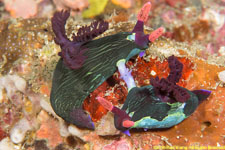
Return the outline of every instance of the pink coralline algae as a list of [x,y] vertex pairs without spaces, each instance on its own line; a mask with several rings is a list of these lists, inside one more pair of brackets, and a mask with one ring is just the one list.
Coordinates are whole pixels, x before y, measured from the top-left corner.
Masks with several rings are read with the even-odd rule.
[[6,10],[10,12],[11,16],[15,18],[21,17],[24,18],[28,18],[33,16],[36,15],[37,11],[37,1],[33,0],[3,0],[3,1],[5,4]]
[[174,11],[170,10],[162,14],[162,18],[165,22],[169,23],[172,23],[175,19],[176,15]]
[[38,117],[40,118],[41,124],[40,128],[37,131],[36,135],[38,139],[47,139],[49,143],[49,146],[53,148],[57,146],[59,144],[63,142],[62,140],[63,140],[59,133],[59,126],[57,122],[46,113],[48,112],[42,111],[41,111]]
[[119,141],[114,141],[114,142],[103,147],[103,150],[131,150],[131,144],[129,144],[129,142],[124,139],[120,139]]
[[56,9],[58,10],[69,9],[73,12],[72,13],[80,12],[86,8],[87,8],[89,4],[88,0],[53,0],[54,4],[56,5]]

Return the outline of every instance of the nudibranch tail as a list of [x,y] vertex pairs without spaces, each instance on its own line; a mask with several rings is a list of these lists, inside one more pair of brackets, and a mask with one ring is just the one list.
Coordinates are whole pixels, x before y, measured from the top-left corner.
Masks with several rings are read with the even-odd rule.
[[74,108],[70,113],[70,121],[71,123],[75,123],[78,127],[91,129],[94,130],[95,128],[94,124],[91,119],[89,115],[85,113],[83,109],[81,108]]
[[192,91],[195,95],[196,93],[197,98],[198,96],[199,103],[200,103],[209,97],[211,93],[211,91],[202,89],[200,90],[196,90]]

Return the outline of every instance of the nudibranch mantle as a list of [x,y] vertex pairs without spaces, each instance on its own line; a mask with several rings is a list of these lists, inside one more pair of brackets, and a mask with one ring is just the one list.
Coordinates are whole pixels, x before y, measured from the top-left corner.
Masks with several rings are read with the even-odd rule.
[[94,126],[89,115],[84,112],[82,106],[83,102],[88,95],[92,92],[108,78],[113,75],[117,68],[117,62],[124,59],[127,61],[132,57],[143,51],[148,47],[148,43],[152,42],[162,34],[163,29],[159,28],[149,35],[144,35],[143,28],[144,23],[147,19],[151,4],[152,3],[146,3],[140,12],[143,13],[138,15],[138,20],[132,32],[123,32],[97,39],[93,39],[104,32],[108,27],[108,22],[100,21],[93,22],[90,26],[86,26],[79,29],[77,34],[73,35],[73,39],[72,41],[67,38],[65,28],[66,21],[69,16],[69,12],[67,11],[56,12],[52,19],[52,25],[55,36],[55,43],[59,45],[62,50],[59,54],[61,57],[56,66],[53,77],[50,99],[51,104],[55,112],[66,121],[80,127],[94,129]]
[[[198,98],[193,92],[187,91],[190,95],[190,97],[187,101],[183,103],[177,102],[176,103],[162,102],[154,93],[154,87],[150,85],[149,86],[145,86],[140,88],[136,87],[131,89],[126,100],[124,106],[123,104],[122,110],[126,110],[126,112],[130,117],[133,122],[134,120],[134,125],[130,128],[144,128],[148,129],[163,128],[169,128],[177,124],[178,124],[193,113],[198,106],[199,102]],[[139,93],[142,92],[147,89],[151,95],[149,95],[143,96],[143,95]],[[140,97],[135,97],[133,96],[138,96],[136,95],[140,95]],[[148,102],[143,102],[143,101],[147,101]],[[115,119],[117,119],[116,117],[115,115]]]

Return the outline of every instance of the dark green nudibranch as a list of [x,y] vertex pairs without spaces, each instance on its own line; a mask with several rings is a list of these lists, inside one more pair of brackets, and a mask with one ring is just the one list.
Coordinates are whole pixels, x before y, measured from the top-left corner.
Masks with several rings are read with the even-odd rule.
[[[168,102],[164,102],[157,96],[156,95],[154,91],[154,87],[151,85],[147,86],[145,86],[140,88],[136,87],[132,89],[131,90],[128,95],[126,100],[122,108],[129,116],[130,118],[129,120],[134,122],[130,128],[139,128],[150,129],[165,128],[169,128],[173,126],[178,124],[191,115],[196,109],[201,102],[201,101],[205,99],[210,95],[210,91],[202,90],[190,91],[186,89],[182,88],[191,96],[186,100],[187,101],[182,103],[180,102],[176,102],[172,103]],[[127,130],[127,128],[122,126],[118,123],[119,124],[116,124],[117,129],[123,130],[121,131]],[[118,122],[120,116],[116,115],[115,116],[115,122]]]
[[[89,116],[83,110],[82,105],[86,97],[92,92],[108,78],[114,74],[117,69],[116,65],[118,61],[123,59],[127,60],[143,51],[148,47],[148,43],[151,42],[160,35],[162,29],[157,30],[154,34],[154,36],[150,35],[145,35],[143,32],[143,27],[148,11],[140,12],[145,14],[139,15],[139,19],[132,32],[123,32],[97,39],[93,39],[108,29],[108,23],[103,21],[95,21],[90,26],[86,26],[79,29],[76,35],[74,33],[72,41],[67,38],[65,28],[66,21],[70,15],[68,11],[55,12],[52,21],[52,27],[55,34],[55,43],[59,45],[62,51],[59,54],[61,57],[56,66],[53,77],[50,99],[51,104],[55,112],[67,122],[71,123],[79,127],[94,129],[94,125]],[[150,3],[145,4],[145,9],[150,10]]]
[[[176,84],[179,80],[182,74],[183,64],[179,62],[175,56],[169,56],[168,61],[170,70],[169,77],[160,79],[158,77],[150,79],[151,85],[140,87],[130,87],[128,95],[122,108],[120,109],[114,106],[104,99],[105,98],[98,97],[98,101],[107,109],[114,113],[114,122],[116,129],[120,130],[129,135],[129,129],[134,128],[154,129],[163,128],[169,128],[173,126],[178,124],[191,115],[196,109],[201,102],[209,97],[212,91],[204,90],[199,90],[189,91],[189,90],[179,86]],[[133,82],[132,76],[128,73],[119,73],[126,76],[123,77],[127,85],[131,85],[127,82]],[[125,68],[120,70],[126,70]],[[125,79],[129,77],[131,79]]]

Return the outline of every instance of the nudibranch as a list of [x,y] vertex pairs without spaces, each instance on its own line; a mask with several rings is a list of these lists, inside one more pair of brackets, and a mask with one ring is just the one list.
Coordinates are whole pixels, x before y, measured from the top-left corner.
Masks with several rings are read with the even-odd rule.
[[93,39],[108,29],[108,23],[104,21],[95,21],[89,26],[81,27],[76,34],[73,34],[72,41],[66,36],[65,25],[70,13],[67,11],[56,12],[52,18],[52,27],[55,34],[55,43],[61,47],[61,51],[59,54],[61,57],[56,66],[53,77],[50,99],[51,104],[56,114],[62,118],[67,122],[82,128],[94,129],[94,125],[89,115],[83,110],[82,106],[84,99],[108,78],[113,75],[120,64],[121,60],[127,61],[132,57],[144,51],[148,46],[148,44],[158,38],[163,32],[163,28],[157,29],[150,34],[145,35],[143,30],[144,24],[147,21],[149,12],[152,4],[148,1],[142,8],[138,15],[138,20],[132,32],[121,32],[113,35],[107,36],[97,39]]
[[163,128],[169,128],[173,126],[178,124],[191,115],[196,109],[201,102],[209,97],[211,91],[200,89],[202,90],[198,90],[190,91],[189,90],[179,86],[176,84],[179,80],[182,74],[183,64],[174,56],[169,56],[168,60],[170,72],[168,77],[159,79],[158,77],[150,79],[151,85],[140,87],[135,86],[133,77],[131,75],[130,71],[124,66],[119,69],[122,79],[124,79],[128,87],[129,92],[124,104],[122,108],[120,109],[114,106],[108,101],[101,97],[97,97],[98,101],[107,109],[114,113],[114,123],[116,128],[128,134],[129,129],[134,128],[152,129]]

